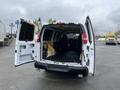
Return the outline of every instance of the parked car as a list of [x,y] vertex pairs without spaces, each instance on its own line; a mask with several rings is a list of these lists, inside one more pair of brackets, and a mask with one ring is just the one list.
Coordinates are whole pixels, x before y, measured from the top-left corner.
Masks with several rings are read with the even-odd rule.
[[120,44],[120,35],[117,35],[117,43]]
[[108,44],[112,44],[116,45],[117,43],[117,37],[114,32],[110,32],[106,34],[105,41],[106,46]]
[[86,18],[85,27],[83,24],[65,23],[59,23],[53,24],[43,25],[37,38],[39,39],[35,40],[36,35],[35,34],[35,29],[37,29],[37,26],[35,25],[24,21],[21,25],[21,27],[17,34],[15,50],[15,66],[19,66],[30,62],[34,62],[34,64],[35,68],[40,69],[44,69],[48,71],[53,71],[69,73],[80,74],[82,74],[85,78],[90,72],[93,76],[95,72],[95,45],[94,34],[92,24],[90,19],[89,16]]

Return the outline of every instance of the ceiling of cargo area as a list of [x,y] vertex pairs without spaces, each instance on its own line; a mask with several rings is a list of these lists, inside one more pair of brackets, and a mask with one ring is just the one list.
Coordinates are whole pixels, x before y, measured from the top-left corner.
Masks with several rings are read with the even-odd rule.
[[63,31],[69,33],[79,33],[80,31],[80,25],[78,24],[72,24],[74,25],[66,24],[54,24],[56,25],[52,24],[54,25],[50,25],[48,26],[54,29],[54,30],[58,30]]

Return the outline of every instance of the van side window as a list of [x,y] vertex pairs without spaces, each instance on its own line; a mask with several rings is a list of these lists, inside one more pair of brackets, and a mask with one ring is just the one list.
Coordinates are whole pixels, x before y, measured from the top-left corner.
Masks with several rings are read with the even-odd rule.
[[53,31],[51,30],[46,29],[44,33],[43,40],[46,41],[50,41],[52,37]]
[[91,39],[93,38],[91,36],[89,23],[86,23],[86,26],[88,34],[88,39],[90,43],[93,41]]
[[19,40],[22,41],[33,41],[34,37],[34,25],[26,23],[27,22],[23,22],[21,26],[19,37]]

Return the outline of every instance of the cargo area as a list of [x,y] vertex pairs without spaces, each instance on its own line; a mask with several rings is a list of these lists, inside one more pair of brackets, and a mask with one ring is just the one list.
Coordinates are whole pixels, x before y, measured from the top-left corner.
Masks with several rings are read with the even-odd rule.
[[70,62],[81,63],[80,54],[81,56],[82,48],[82,36],[81,31],[82,31],[80,27],[80,25],[62,25],[64,26],[58,25],[52,25],[48,27],[47,27],[44,32],[43,37],[43,50],[42,55],[44,60],[48,60],[60,62]]
[[46,58],[46,59],[55,61],[64,62],[75,62],[80,63],[79,56],[80,56],[80,52],[77,52],[72,50],[70,51],[58,53],[52,56]]

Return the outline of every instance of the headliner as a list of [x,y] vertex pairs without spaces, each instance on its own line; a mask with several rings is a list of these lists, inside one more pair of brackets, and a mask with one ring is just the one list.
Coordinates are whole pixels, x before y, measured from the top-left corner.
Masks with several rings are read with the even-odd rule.
[[80,33],[81,29],[81,25],[79,24],[50,24],[46,26],[48,27],[46,28],[50,28],[56,30],[62,31],[68,33]]

